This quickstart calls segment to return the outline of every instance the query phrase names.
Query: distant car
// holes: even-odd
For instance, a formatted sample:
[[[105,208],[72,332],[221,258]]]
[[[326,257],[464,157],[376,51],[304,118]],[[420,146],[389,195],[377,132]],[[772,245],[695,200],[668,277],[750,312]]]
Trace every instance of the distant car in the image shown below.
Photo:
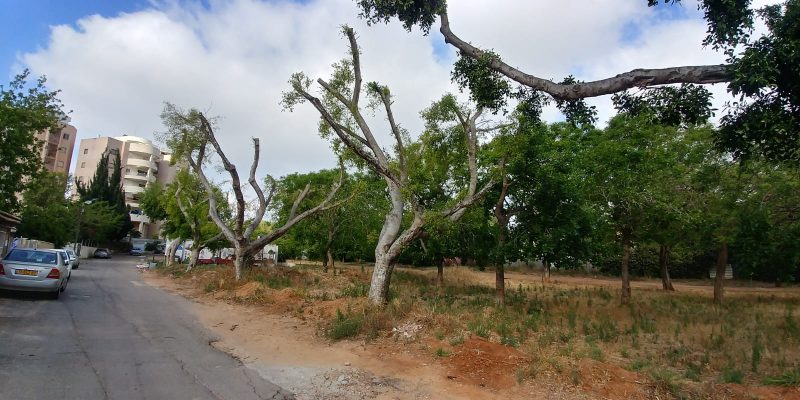
[[[69,259],[66,252],[62,250],[22,248],[15,248],[8,253],[0,263],[0,289],[24,291],[49,292],[53,299],[58,299],[60,293],[65,290],[70,277],[71,268]]]
[[[144,254],[144,252],[142,249],[138,248],[132,248],[129,255],[140,256]]]
[[[165,252],[165,245],[160,243],[156,245],[154,252],[154,254],[164,254]]]
[[[65,249],[72,263],[72,269],[78,269],[80,264],[80,259],[75,253],[72,249]]]
[[[100,258],[107,259],[111,258],[111,253],[109,249],[105,248],[97,248],[94,253],[94,258]]]

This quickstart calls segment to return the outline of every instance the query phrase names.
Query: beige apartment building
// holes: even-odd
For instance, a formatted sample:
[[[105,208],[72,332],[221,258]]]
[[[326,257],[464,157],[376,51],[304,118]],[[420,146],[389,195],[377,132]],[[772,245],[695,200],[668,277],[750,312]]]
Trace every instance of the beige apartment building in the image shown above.
[[[65,123],[59,130],[46,130],[35,134],[36,138],[43,142],[40,155],[46,170],[65,174],[69,173],[71,161],[77,134],[77,130],[74,126]]]
[[[75,179],[86,185],[93,177],[98,163],[102,155],[107,152],[113,154],[119,152],[122,169],[122,187],[125,194],[125,200],[130,209],[131,218],[135,229],[141,233],[143,238],[158,238],[160,229],[160,224],[152,222],[141,210],[138,198],[148,185],[158,182],[163,187],[174,180],[177,168],[170,165],[170,154],[161,150],[148,139],[132,136],[120,136],[118,137],[100,137],[89,139],[82,139],[78,151],[77,163],[74,174]]]

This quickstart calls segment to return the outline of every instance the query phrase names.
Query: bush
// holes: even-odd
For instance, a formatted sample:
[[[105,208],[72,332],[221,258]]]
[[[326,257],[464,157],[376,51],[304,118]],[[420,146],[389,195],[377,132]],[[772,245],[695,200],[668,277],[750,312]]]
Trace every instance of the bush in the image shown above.
[[[361,330],[363,322],[363,316],[357,315],[348,310],[346,314],[342,313],[340,309],[337,309],[337,313],[335,318],[325,332],[325,336],[333,340],[339,340],[357,336]]]

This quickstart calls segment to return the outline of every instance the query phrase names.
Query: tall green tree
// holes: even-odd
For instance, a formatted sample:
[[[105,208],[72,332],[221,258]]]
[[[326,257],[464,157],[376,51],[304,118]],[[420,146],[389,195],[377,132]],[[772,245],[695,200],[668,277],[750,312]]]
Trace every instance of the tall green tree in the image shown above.
[[[380,181],[368,174],[358,173],[350,173],[345,179],[340,190],[334,199],[336,205],[300,222],[277,243],[282,246],[280,253],[296,257],[305,254],[311,258],[322,260],[324,273],[335,266],[335,258],[355,260],[373,257],[366,250],[374,247],[387,205],[381,193]],[[278,190],[272,206],[278,226],[289,217],[295,198],[309,182],[316,188],[330,187],[338,179],[339,170],[322,170],[304,174],[290,174],[277,181]],[[310,192],[307,196],[312,204],[321,201],[325,193],[318,189]],[[298,211],[304,210],[302,205]]]
[[[76,208],[65,198],[65,192],[57,189],[67,187],[67,176],[62,174],[45,172],[34,176],[23,194],[23,204],[20,215],[22,220],[18,230],[18,235],[45,241],[53,243],[55,247],[59,248],[74,239],[76,232]]]
[[[40,159],[41,143],[34,135],[38,132],[57,129],[65,114],[62,109],[63,105],[57,97],[58,91],[47,90],[45,77],[38,79],[34,85],[29,84],[30,72],[26,70],[14,78],[8,85],[0,85],[0,210],[15,212],[20,208],[16,194],[23,192],[36,175],[42,171],[42,163]]]
[[[125,203],[124,192],[122,188],[122,169],[119,151],[104,152],[98,163],[95,173],[87,184],[75,180],[76,189],[81,201],[101,201],[113,208],[118,218],[114,218],[117,222],[107,240],[120,240],[133,233],[133,225],[129,213],[129,208]],[[110,158],[113,152],[113,159]]]

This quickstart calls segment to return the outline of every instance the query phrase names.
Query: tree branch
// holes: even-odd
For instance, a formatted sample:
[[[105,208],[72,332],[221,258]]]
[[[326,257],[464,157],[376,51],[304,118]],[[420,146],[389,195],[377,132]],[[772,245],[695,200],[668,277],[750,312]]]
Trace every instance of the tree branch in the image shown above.
[[[210,141],[217,153],[220,157],[224,167],[231,177],[232,181],[231,184],[237,203],[237,214],[235,223],[236,228],[235,232],[241,232],[244,224],[245,210],[245,202],[238,173],[234,164],[231,163],[221,148],[214,134],[213,129],[204,115],[200,113],[200,119],[206,134],[206,139]],[[213,192],[209,190],[209,197],[213,198]]]
[[[268,205],[268,203],[261,188],[256,179],[256,172],[260,156],[260,140],[257,138],[252,138],[254,149],[254,158],[251,167],[248,181],[250,186],[253,188],[258,198],[259,206],[255,216],[245,231],[242,237],[249,238],[252,233],[261,221],[262,220]]]
[[[380,90],[380,96],[385,108],[392,132],[394,134],[397,144],[398,161],[400,165],[401,181],[407,181],[407,172],[404,153],[405,147],[402,140],[402,135],[398,125],[396,124],[391,107],[391,100],[388,90]]]
[[[507,64],[498,58],[494,57],[489,60],[489,67],[512,80],[530,88],[545,92],[559,100],[574,100],[616,93],[630,88],[652,86],[677,83],[688,83],[705,84],[729,82],[732,78],[727,65],[716,65],[686,66],[658,69],[636,69],[608,78],[596,81],[571,84],[560,84],[525,73]],[[440,31],[446,42],[457,48],[463,56],[479,59],[485,52],[456,36],[450,29],[448,15],[443,11],[440,15]]]

